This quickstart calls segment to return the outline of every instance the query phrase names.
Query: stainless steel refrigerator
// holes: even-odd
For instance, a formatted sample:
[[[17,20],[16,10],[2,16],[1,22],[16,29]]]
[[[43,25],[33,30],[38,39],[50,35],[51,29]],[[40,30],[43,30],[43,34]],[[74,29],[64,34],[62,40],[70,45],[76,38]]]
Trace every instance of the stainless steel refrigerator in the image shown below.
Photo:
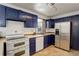
[[[67,50],[69,51],[70,49],[70,32],[71,26],[71,22],[58,22],[60,23],[55,23],[55,46],[62,49]]]

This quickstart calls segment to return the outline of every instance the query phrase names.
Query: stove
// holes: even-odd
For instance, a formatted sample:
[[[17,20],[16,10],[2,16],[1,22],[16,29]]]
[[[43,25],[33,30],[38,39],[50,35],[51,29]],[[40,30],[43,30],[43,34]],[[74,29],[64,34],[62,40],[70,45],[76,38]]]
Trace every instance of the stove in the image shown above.
[[[26,39],[23,34],[13,34],[11,35],[7,35],[6,38],[6,55],[9,56],[19,56],[26,55],[27,51],[26,50],[26,45],[30,45],[25,42],[27,42]],[[29,48],[29,47],[28,46],[28,48]]]

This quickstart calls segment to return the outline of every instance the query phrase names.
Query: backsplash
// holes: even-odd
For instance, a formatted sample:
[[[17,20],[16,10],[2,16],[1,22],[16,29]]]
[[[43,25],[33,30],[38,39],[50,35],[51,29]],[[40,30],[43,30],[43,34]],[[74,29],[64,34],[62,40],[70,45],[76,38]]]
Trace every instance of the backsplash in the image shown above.
[[[24,23],[23,22],[11,21],[7,21],[6,28],[6,35],[13,34],[22,34],[23,33]]]
[[[35,32],[35,28],[24,28],[24,23],[22,22],[13,21],[9,21],[8,20],[7,25],[6,27],[0,27],[0,33],[1,31],[4,35],[8,35],[12,33],[12,34],[19,33],[25,34],[26,33],[31,32]],[[8,22],[9,22],[9,23],[8,24]],[[16,27],[16,25],[17,25],[17,26]]]
[[[0,32],[2,32],[5,35],[6,34],[6,28],[5,27],[0,27]],[[0,33],[1,34],[1,33]]]
[[[31,32],[29,33],[34,32],[35,32],[35,28],[24,28],[23,34],[24,33],[25,34]]]
[[[46,28],[46,32],[55,32],[55,29],[53,28]]]

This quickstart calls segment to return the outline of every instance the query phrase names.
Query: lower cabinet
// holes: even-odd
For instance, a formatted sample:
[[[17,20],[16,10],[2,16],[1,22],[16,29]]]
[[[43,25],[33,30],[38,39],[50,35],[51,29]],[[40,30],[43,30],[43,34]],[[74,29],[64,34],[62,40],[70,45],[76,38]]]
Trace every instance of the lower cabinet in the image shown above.
[[[26,40],[27,38],[26,43],[26,54],[24,55],[29,56],[29,39],[27,37]]]
[[[54,35],[47,35],[45,36],[44,37],[44,48],[45,48],[53,44],[54,46],[54,39],[55,41]]]
[[[54,42],[55,38],[54,40],[54,35],[47,35],[45,36],[37,37],[33,38],[29,38],[29,55],[32,55],[37,52],[53,44],[54,46]]]
[[[32,55],[36,52],[36,45],[35,38],[30,38],[29,41],[29,54]]]
[[[41,51],[39,50],[43,49],[43,43],[44,39],[43,38],[45,37],[37,37],[36,40],[36,52]]]
[[[49,44],[48,39],[48,35],[46,36],[44,36],[44,48],[48,47],[49,46],[48,42]]]
[[[49,39],[48,42],[49,40],[48,44],[50,45],[54,45],[55,43],[55,35],[49,35],[48,38]]]

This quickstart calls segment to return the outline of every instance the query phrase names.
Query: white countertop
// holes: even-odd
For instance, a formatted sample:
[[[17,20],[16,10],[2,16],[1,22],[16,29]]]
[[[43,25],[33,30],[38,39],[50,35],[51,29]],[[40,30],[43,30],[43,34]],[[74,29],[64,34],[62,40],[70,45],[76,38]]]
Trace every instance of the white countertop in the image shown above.
[[[24,34],[26,38],[28,38],[39,37],[49,35],[55,35],[55,33],[53,32],[49,33],[47,33],[41,34]],[[6,38],[0,38],[0,42],[6,42]]]
[[[33,35],[31,34],[32,35],[25,34],[25,37],[29,38],[38,37],[48,35],[52,35],[50,34],[55,35],[55,33],[53,32],[51,33],[50,33],[38,34]]]

